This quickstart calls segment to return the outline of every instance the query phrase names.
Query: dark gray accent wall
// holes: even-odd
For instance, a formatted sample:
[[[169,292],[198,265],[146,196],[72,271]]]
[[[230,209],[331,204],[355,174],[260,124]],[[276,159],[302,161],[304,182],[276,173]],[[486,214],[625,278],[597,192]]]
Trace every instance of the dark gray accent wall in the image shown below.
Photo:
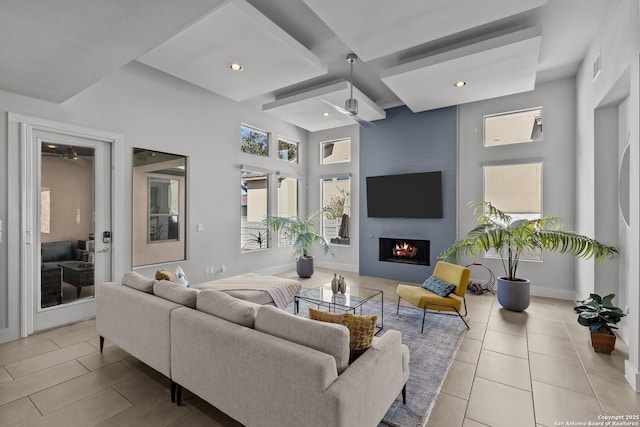
[[[406,106],[386,110],[387,118],[376,122],[377,127],[360,133],[360,236],[359,271],[361,275],[392,279],[405,282],[421,283],[431,275],[439,254],[456,239],[457,121],[457,106],[413,114]],[[431,171],[442,171],[443,199],[443,218],[371,218],[367,217],[366,194],[366,177]],[[393,237],[430,240],[430,266],[421,266],[378,261],[378,237]],[[415,197],[421,197],[420,188],[415,188]]]

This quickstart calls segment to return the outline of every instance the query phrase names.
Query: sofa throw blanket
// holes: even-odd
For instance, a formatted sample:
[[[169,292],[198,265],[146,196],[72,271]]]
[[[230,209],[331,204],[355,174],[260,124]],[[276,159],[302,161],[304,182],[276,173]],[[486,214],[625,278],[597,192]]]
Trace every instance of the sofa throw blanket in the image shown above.
[[[217,280],[196,285],[195,289],[213,289],[221,291],[230,290],[260,290],[268,293],[271,297],[278,308],[285,309],[295,296],[302,288],[301,284],[295,280],[282,278],[275,276],[266,275],[246,274]]]

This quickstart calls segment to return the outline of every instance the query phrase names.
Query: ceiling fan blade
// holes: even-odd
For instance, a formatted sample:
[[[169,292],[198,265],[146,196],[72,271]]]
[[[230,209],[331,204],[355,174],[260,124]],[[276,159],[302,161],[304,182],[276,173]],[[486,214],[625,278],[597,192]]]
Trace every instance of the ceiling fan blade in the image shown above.
[[[352,116],[352,120],[353,118],[359,126],[366,130],[370,130],[376,126],[375,123],[370,122],[366,120],[362,119],[357,116]]]
[[[343,108],[337,106],[324,99],[320,99],[324,102],[333,108],[337,111],[347,116],[353,120],[361,127],[366,130],[368,130],[376,126],[375,124],[358,117],[358,116]]]
[[[321,98],[321,100],[333,108],[337,111],[344,115],[352,117],[354,115],[353,114],[345,109],[335,105],[330,102],[326,100]]]

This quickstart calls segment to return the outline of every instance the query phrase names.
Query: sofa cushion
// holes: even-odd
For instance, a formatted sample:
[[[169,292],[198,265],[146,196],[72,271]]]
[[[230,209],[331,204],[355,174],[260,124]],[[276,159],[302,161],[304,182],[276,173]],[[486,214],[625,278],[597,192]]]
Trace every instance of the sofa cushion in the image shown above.
[[[262,332],[329,354],[335,358],[338,375],[348,367],[350,351],[349,346],[349,331],[344,325],[314,322],[306,318],[294,315],[272,306],[261,306],[258,310],[255,322],[255,329]]]
[[[128,287],[144,292],[149,293],[153,293],[153,287],[155,280],[147,278],[136,272],[129,272],[124,274],[122,280],[122,284]]]
[[[257,310],[261,305],[235,298],[223,292],[209,289],[200,291],[198,293],[196,304],[196,309],[234,323],[251,328],[254,327]]]
[[[367,316],[354,315],[350,313],[332,313],[309,308],[309,318],[313,320],[318,320],[323,322],[336,323],[344,325],[349,329],[350,363],[362,354],[371,346],[375,333],[377,318],[375,315]]]
[[[153,288],[153,293],[158,297],[195,309],[198,291],[182,286],[170,281],[165,280],[155,281]]]

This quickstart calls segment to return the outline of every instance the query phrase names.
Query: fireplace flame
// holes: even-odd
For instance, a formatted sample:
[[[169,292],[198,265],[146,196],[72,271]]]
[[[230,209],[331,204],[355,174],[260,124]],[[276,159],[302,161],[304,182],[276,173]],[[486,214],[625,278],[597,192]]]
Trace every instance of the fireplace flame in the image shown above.
[[[392,251],[393,256],[403,258],[415,258],[417,254],[416,246],[411,244],[407,242],[401,243],[396,243]]]

